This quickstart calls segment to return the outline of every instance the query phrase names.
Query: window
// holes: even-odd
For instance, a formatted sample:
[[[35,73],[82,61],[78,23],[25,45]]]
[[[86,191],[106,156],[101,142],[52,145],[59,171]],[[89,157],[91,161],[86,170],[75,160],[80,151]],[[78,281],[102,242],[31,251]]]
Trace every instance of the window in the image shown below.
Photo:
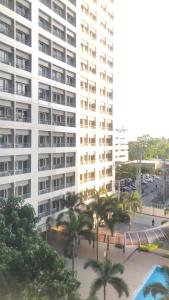
[[[4,78],[0,77],[0,91],[4,92],[11,93],[13,92],[12,85],[12,78],[11,74],[3,73],[3,74],[1,73],[3,77]]]
[[[57,81],[63,83],[65,82],[64,73],[64,71],[62,70],[59,71],[58,69],[58,71],[54,70],[53,69],[52,75],[52,79]]]
[[[29,46],[31,45],[31,43],[30,36],[26,34],[18,29],[16,31],[16,40],[20,42]]]
[[[76,15],[73,11],[68,8],[67,9],[67,21],[71,24],[75,26],[76,24]]]
[[[39,11],[39,26],[46,30],[50,32],[51,30],[51,18],[46,14],[41,11]]]
[[[0,62],[7,64],[11,64],[10,65],[12,64],[12,59],[11,54],[6,51],[0,49]]]
[[[71,86],[75,86],[75,74],[73,73],[67,72],[66,79],[66,84],[67,84]]]
[[[26,2],[24,3],[28,6],[25,6],[19,2],[17,0],[16,5],[16,12],[20,15],[28,19],[29,19],[31,18],[30,13],[30,6],[28,2]]]
[[[64,4],[63,4],[59,1],[55,2],[53,2],[53,9],[55,13],[56,13],[63,18],[65,18],[65,8]]]
[[[50,72],[49,68],[42,65],[39,65],[39,75],[45,77],[50,78]]]
[[[59,23],[57,23],[57,24],[53,26],[53,34],[59,38],[63,40],[65,40],[65,27]]]
[[[67,106],[75,107],[76,105],[76,97],[74,93],[67,93],[66,99],[67,97],[67,104],[66,102]]]
[[[67,63],[73,66],[76,66],[76,57],[75,53],[68,51],[67,52]]]
[[[76,34],[73,32],[67,29],[67,42],[72,45],[75,46],[76,46]]]
[[[55,102],[55,103],[64,105],[65,104],[65,100],[64,91],[59,89],[55,90],[53,92],[53,102]]]
[[[25,96],[27,91],[27,87],[26,84],[20,82],[16,82],[16,92],[18,95],[22,95]]]
[[[38,206],[38,214],[43,216],[47,216],[49,214],[50,210],[50,206],[49,202],[42,204]]]
[[[11,25],[7,24],[1,20],[0,20],[0,33],[4,34],[10,37],[12,36],[12,29]],[[1,19],[1,15],[0,14],[0,19]]]
[[[39,99],[41,100],[50,101],[50,91],[47,85],[45,89],[45,87],[43,88],[39,87]]]
[[[30,71],[30,61],[24,58],[17,55],[16,58],[16,67],[20,69],[27,70],[25,71]]]
[[[48,45],[41,41],[39,41],[39,49],[42,53],[43,52],[47,54],[50,54],[50,49],[49,45]]]
[[[60,48],[53,48],[53,57],[59,60],[64,61],[65,61],[65,57],[64,48],[58,47]]]

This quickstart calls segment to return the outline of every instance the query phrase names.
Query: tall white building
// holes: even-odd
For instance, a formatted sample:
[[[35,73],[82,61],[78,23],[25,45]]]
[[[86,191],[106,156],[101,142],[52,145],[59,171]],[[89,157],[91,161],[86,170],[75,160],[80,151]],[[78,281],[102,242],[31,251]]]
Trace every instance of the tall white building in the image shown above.
[[[90,190],[104,186],[110,192],[114,191],[113,129],[113,0],[107,0],[13,0],[0,0],[0,197],[6,198],[15,195],[32,204],[43,223],[46,217],[63,209],[63,200],[67,193],[83,191],[86,199],[90,197]]]
[[[116,163],[123,162],[127,162],[128,160],[128,144],[127,129],[123,128],[116,129],[115,131],[114,138],[115,136],[114,147],[114,158]]]

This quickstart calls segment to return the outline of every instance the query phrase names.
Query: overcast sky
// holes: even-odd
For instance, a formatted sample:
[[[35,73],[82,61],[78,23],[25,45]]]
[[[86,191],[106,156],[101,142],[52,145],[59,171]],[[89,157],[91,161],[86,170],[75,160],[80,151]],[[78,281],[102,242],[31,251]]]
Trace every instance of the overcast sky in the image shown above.
[[[115,36],[115,60],[114,99],[116,103],[117,125],[124,125],[128,130],[128,134],[131,139],[143,134],[149,134],[153,136],[164,136],[169,137],[169,0],[115,0],[115,28],[114,32]]]

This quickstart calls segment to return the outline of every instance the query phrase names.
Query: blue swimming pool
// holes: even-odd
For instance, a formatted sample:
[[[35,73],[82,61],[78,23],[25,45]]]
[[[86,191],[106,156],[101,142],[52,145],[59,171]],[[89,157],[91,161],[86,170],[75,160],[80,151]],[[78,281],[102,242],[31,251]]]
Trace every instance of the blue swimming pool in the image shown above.
[[[144,288],[151,283],[159,282],[163,284],[165,286],[167,286],[167,280],[165,274],[161,269],[160,266],[155,266],[151,272],[147,279],[141,288],[140,288],[135,297],[134,300],[154,300],[154,299],[150,294],[145,297],[144,298],[143,292]],[[162,297],[159,295],[157,295],[156,300],[160,300]]]

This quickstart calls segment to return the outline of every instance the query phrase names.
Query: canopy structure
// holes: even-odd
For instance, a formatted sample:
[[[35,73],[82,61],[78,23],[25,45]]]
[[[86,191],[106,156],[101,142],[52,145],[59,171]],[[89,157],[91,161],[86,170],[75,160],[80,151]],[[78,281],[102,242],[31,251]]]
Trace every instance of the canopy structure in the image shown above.
[[[150,244],[156,241],[165,240],[169,240],[169,222],[166,222],[166,223],[157,227],[155,227],[143,230],[137,231],[128,231],[124,233],[124,246],[139,246],[145,244]]]

